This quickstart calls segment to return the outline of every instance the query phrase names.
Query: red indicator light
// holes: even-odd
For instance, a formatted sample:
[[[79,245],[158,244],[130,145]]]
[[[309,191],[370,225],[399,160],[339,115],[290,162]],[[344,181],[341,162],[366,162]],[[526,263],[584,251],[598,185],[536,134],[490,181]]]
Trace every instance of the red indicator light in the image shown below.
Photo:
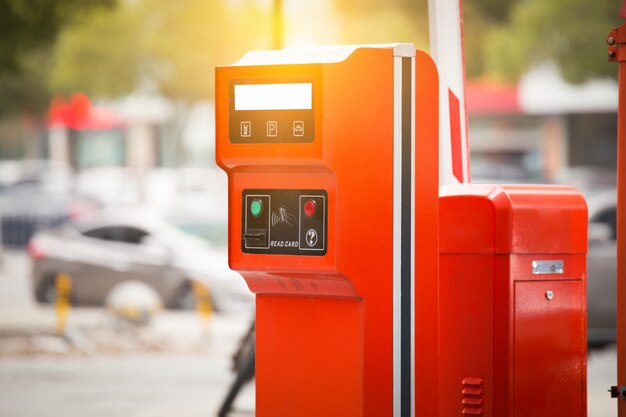
[[[305,202],[304,207],[304,212],[307,217],[311,217],[315,214],[316,210],[316,204],[315,200],[310,199]]]

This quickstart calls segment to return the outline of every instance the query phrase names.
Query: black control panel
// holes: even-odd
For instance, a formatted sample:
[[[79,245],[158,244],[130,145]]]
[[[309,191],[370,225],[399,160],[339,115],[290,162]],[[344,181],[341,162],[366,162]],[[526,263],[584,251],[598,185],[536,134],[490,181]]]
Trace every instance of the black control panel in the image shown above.
[[[308,143],[313,142],[315,135],[313,100],[313,83],[310,77],[290,77],[292,78],[262,79],[247,79],[231,80],[229,87],[229,138],[232,143]]]
[[[280,190],[258,189],[256,190],[244,190],[242,196],[242,237],[241,248],[244,253],[321,256],[326,254],[327,248],[327,218],[328,198],[326,190]]]

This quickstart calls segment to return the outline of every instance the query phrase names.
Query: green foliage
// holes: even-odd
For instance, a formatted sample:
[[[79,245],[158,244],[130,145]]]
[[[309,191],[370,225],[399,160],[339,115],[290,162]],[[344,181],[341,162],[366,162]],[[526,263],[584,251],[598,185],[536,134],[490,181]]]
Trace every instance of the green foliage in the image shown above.
[[[498,23],[490,19],[489,14],[484,13],[484,7],[480,3],[488,3],[490,0],[483,0],[474,2],[464,1],[463,5],[464,31],[464,45],[465,67],[467,77],[471,78],[480,76],[484,74],[485,70],[484,59],[485,61],[485,53],[484,42],[491,29]],[[507,4],[504,0],[501,4]]]
[[[0,116],[16,113],[26,112],[35,115],[44,113],[51,98],[50,92],[47,80],[47,69],[49,66],[49,53],[44,49],[40,50],[36,50],[21,54],[19,61],[16,62],[17,67],[21,68],[19,72],[15,71],[7,72],[0,76]]]
[[[261,9],[253,2],[234,4],[224,1],[188,0],[184,2],[172,2],[168,0],[149,0],[147,4],[149,10],[166,9],[164,13],[152,17],[153,21],[158,19],[160,24],[154,28],[148,46],[155,65],[155,74],[164,94],[190,100],[212,97],[214,84],[214,66],[234,63],[247,51],[255,49],[267,49],[271,47],[271,8]]]
[[[86,17],[81,23],[65,31],[61,36],[55,47],[51,72],[51,85],[55,91],[70,93],[81,90],[91,96],[116,96],[133,90],[141,74],[143,57],[140,52],[142,48],[143,37],[141,29],[138,25],[138,17],[134,8],[120,7],[116,9],[95,13]]]
[[[511,11],[510,24],[492,29],[486,38],[485,47],[485,71],[506,79],[514,80],[531,67],[546,61],[554,61],[559,67],[563,77],[570,82],[581,82],[589,78],[611,76],[616,77],[616,66],[607,62],[605,39],[612,27],[617,26],[620,22],[616,15],[620,5],[613,0],[526,0],[515,4]]]
[[[421,49],[428,49],[428,20],[426,14],[418,15],[408,14],[400,8],[389,7],[376,13],[362,12],[353,12],[341,18],[341,43],[352,44],[384,43],[399,42],[411,42]]]
[[[111,6],[115,0],[56,0],[52,1],[30,0],[0,0],[0,74],[8,73],[17,74],[23,69],[22,55],[31,51],[44,47],[53,43],[58,33],[64,26],[78,18],[91,9]]]
[[[180,99],[191,101],[210,97],[213,93],[214,76],[213,69],[216,65],[233,62],[249,50],[268,48],[271,40],[270,11],[261,9],[251,3],[233,4],[222,1],[190,0],[182,1],[158,0],[138,0],[106,13],[100,12],[63,34],[56,48],[52,76],[52,87],[67,91],[85,91],[88,95],[105,96],[114,96],[132,92],[142,80],[148,79],[157,84],[162,93]]]
[[[567,81],[580,82],[593,77],[616,76],[616,66],[607,62],[605,40],[611,28],[622,23],[617,16],[620,3],[613,0],[463,0],[465,62],[467,76],[471,78],[485,76],[514,80],[532,67],[547,61],[555,61]],[[419,41],[428,35],[427,0],[388,0],[383,8],[377,0],[337,0],[338,10],[345,15],[347,39],[371,39],[377,37],[412,41],[422,46]],[[394,9],[399,12],[394,16]]]
[[[391,8],[397,8],[412,16],[416,15],[420,15],[424,16],[428,14],[428,0],[388,0],[384,2],[384,7],[381,7],[382,3],[378,0],[335,0],[335,3],[339,11],[346,14],[355,13],[379,13],[382,9]]]
[[[381,7],[380,1],[374,0],[336,0],[337,8],[344,16],[344,38],[351,42],[380,42],[381,37],[385,42],[392,41],[403,41],[414,42],[420,48],[428,49],[429,24],[428,17],[428,0],[390,0],[385,3],[385,7]],[[492,29],[504,24],[508,21],[510,9],[515,0],[464,0],[463,4],[464,30],[464,43],[466,62],[466,72],[469,77],[475,77],[483,75],[485,71],[485,50],[484,45],[485,39]]]
[[[382,7],[379,0],[335,0],[334,4],[341,23],[340,42],[352,44],[403,42],[413,42],[421,49],[428,49],[428,0],[387,0]]]
[[[508,22],[511,7],[517,0],[465,0],[463,3],[464,13],[467,19],[467,10],[471,10],[472,16],[481,16],[481,21],[486,22],[501,24]]]
[[[50,65],[50,48],[56,39],[58,34],[64,27],[81,18],[87,13],[96,9],[100,10],[112,7],[116,0],[0,0],[0,116],[16,113],[27,112],[33,114],[43,114],[51,97],[48,80],[48,69]]]
[[[50,91],[69,92],[82,91],[92,96],[109,97],[130,93],[147,79],[165,94],[176,99],[189,102],[213,96],[214,66],[234,62],[248,50],[270,48],[272,44],[272,3],[251,0],[0,0],[0,116],[12,112],[44,112],[50,97]],[[466,71],[469,77],[492,76],[514,80],[531,67],[546,61],[555,61],[568,81],[582,81],[588,78],[616,74],[615,66],[606,62],[605,38],[612,27],[621,23],[616,16],[619,4],[614,0],[464,0],[464,15]],[[338,13],[340,36],[335,42],[352,43],[414,42],[421,48],[428,48],[428,0],[333,0],[332,4]],[[297,23],[291,22],[290,30],[298,30]]]

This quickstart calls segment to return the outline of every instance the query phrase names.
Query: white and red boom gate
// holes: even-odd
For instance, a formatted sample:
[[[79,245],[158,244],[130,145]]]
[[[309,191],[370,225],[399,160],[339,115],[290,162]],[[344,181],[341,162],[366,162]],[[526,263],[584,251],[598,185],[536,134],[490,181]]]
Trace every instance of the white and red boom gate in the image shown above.
[[[439,138],[440,186],[450,184],[470,182],[469,148],[468,144],[467,117],[465,99],[465,79],[462,16],[462,0],[429,0],[430,53],[437,65],[440,79],[439,90]]]

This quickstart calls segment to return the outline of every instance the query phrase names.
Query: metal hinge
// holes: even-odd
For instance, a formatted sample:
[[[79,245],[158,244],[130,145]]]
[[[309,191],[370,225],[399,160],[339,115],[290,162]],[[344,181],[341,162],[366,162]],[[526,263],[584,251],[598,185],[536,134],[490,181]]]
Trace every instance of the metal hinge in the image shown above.
[[[617,27],[612,30],[607,38],[608,52],[608,60],[611,62],[622,62],[626,61],[626,48],[622,48],[626,45],[626,24],[622,24],[621,26]]]
[[[608,390],[611,394],[611,398],[626,398],[626,386],[611,386],[610,390]]]

